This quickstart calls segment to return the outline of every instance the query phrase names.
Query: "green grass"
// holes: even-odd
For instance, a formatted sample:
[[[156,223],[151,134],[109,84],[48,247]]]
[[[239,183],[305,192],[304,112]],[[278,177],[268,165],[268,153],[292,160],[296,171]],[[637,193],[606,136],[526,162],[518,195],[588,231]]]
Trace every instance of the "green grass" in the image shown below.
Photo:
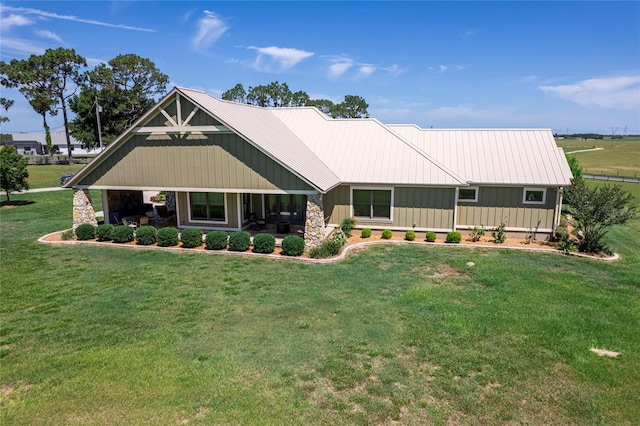
[[[603,150],[576,153],[571,155],[575,156],[586,173],[605,175],[615,175],[631,177],[640,177],[640,138],[626,138],[622,140],[613,140],[609,139],[599,140],[557,140],[558,146],[563,148],[565,152],[569,152],[577,150],[596,148],[603,148]]]
[[[398,421],[404,424],[638,424],[640,420],[640,333],[640,284],[636,267],[640,261],[640,219],[609,233],[608,242],[623,258],[616,263],[606,263],[571,257],[510,251],[387,245],[371,247],[338,264],[313,265],[187,252],[167,252],[88,246],[46,246],[34,241],[41,235],[70,226],[72,193],[62,192],[14,195],[17,206],[0,210],[1,305],[0,348],[0,422],[4,424],[377,424]],[[599,357],[589,351],[592,346],[622,352],[618,359]]]
[[[29,178],[27,180],[31,188],[57,187],[60,186],[60,176],[69,173],[75,172],[81,169],[85,166],[84,164],[64,165],[54,165],[28,165]]]

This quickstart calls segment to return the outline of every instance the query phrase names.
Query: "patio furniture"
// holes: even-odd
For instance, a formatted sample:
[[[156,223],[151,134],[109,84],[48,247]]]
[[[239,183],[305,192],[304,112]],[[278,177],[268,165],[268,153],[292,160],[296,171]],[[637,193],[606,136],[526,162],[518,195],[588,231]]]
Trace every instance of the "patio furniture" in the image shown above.
[[[290,232],[290,223],[285,221],[281,221],[276,223],[276,232],[279,234],[289,234]]]
[[[260,230],[264,229],[266,225],[266,221],[263,219],[258,219],[256,214],[252,212],[249,218],[249,225],[252,230]]]
[[[134,229],[134,230],[137,229],[138,226],[134,218],[130,217],[126,218],[123,218],[122,221],[123,225],[128,226]]]

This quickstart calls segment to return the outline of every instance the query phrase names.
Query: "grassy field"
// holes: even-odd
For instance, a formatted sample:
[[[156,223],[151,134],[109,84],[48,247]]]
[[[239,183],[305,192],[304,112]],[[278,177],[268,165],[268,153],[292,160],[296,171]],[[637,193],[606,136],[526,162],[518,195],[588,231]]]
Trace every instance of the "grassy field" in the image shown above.
[[[76,164],[72,165],[28,165],[29,178],[27,180],[31,188],[36,189],[34,188],[55,187],[60,186],[60,176],[68,173],[72,173],[81,169],[86,165],[82,164]]]
[[[44,424],[382,424],[397,421],[403,424],[640,424],[640,308],[640,220],[610,232],[608,242],[623,258],[615,264],[563,256],[508,251],[385,245],[366,249],[338,264],[312,265],[184,252],[175,253],[86,246],[46,246],[35,242],[40,235],[70,226],[72,193],[60,192],[15,195],[16,205],[0,209],[1,306],[0,349],[0,421],[3,425]],[[589,351],[592,346],[621,352],[618,359],[599,357]]]
[[[640,177],[640,138],[626,138],[622,140],[613,140],[609,139],[599,140],[557,140],[558,146],[563,148],[565,153],[577,150],[582,150],[596,148],[602,148],[600,151],[580,152],[573,154],[582,166],[586,173],[608,175],[615,175],[631,177]]]

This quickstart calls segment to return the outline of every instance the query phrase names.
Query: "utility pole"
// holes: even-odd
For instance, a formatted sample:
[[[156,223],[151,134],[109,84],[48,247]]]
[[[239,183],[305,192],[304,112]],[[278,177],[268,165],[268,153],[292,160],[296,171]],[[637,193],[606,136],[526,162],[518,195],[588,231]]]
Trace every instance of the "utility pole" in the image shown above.
[[[102,112],[102,108],[98,103],[98,99],[96,94],[95,99],[96,110],[97,124],[98,137],[99,145],[99,150],[102,151],[103,147],[102,141],[101,130],[100,113]]]

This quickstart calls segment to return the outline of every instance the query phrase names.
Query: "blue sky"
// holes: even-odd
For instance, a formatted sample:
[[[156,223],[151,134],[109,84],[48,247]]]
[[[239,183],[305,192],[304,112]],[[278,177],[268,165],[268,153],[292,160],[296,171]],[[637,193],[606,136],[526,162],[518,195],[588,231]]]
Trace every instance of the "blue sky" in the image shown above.
[[[120,54],[133,53],[152,60],[170,79],[170,88],[176,85],[204,90],[216,96],[240,82],[246,87],[277,81],[286,82],[293,91],[303,90],[313,98],[326,98],[338,102],[347,94],[362,95],[369,104],[370,115],[385,123],[414,123],[426,128],[487,128],[496,127],[549,128],[555,131],[586,132],[640,134],[640,2],[339,2],[77,1],[7,1],[0,3],[0,60],[9,61],[43,53],[46,48],[71,47],[88,60],[89,69]],[[2,95],[17,102],[7,113],[11,121],[2,125],[2,133],[41,131],[41,120],[17,91],[2,88]],[[50,119],[52,129],[62,125],[61,114]]]

